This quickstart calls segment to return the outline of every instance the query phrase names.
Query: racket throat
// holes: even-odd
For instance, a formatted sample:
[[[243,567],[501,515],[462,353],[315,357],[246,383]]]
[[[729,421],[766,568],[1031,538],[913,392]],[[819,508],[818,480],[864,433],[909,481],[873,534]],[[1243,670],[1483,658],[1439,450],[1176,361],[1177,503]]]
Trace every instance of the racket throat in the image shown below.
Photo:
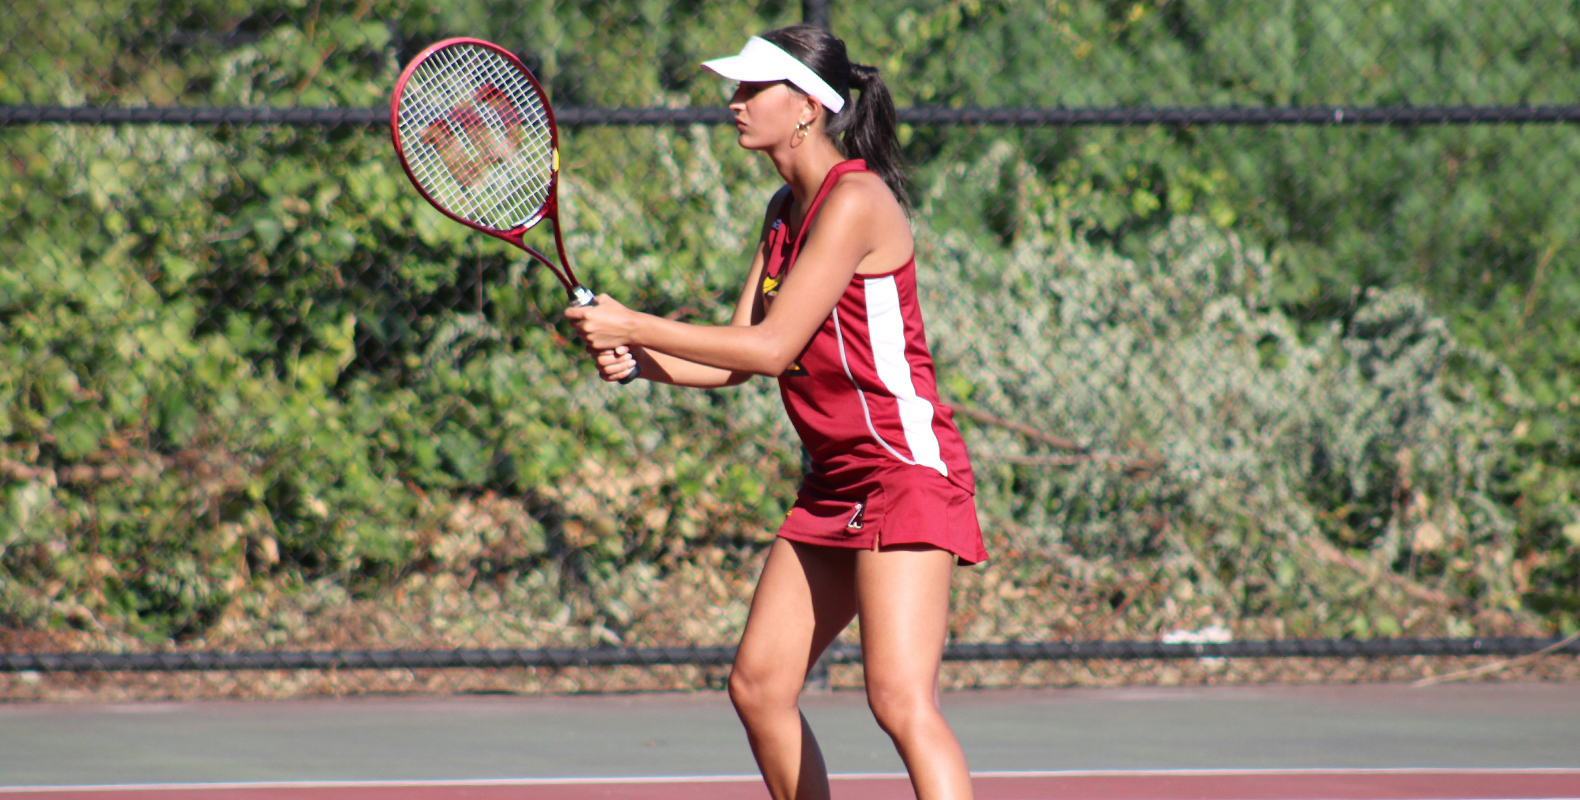
[[[595,294],[583,286],[577,285],[570,291],[574,304],[580,307],[596,305]]]

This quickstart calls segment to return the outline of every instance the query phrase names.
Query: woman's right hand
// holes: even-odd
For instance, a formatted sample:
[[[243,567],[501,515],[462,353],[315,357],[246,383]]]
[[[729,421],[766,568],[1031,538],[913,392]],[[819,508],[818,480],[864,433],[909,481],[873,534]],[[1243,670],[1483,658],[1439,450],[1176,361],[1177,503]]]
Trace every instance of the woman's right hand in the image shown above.
[[[590,346],[586,347],[587,352],[593,357],[598,369],[598,373],[601,379],[607,382],[616,382],[626,377],[637,367],[637,360],[631,348],[625,344],[610,350],[600,350]]]

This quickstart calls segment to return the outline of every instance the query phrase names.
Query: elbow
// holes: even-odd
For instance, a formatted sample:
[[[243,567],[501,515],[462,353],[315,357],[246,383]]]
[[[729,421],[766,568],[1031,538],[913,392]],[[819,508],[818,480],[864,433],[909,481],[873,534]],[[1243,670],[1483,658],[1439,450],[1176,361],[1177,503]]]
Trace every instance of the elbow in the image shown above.
[[[782,374],[792,366],[800,354],[799,348],[794,350],[778,344],[766,348],[756,371],[770,377],[776,377]]]
[[[730,371],[727,385],[737,385],[756,375],[776,377],[784,373],[800,356],[806,345],[806,341],[798,341],[794,334],[788,335],[765,322],[740,330],[731,346],[732,354],[713,363]]]

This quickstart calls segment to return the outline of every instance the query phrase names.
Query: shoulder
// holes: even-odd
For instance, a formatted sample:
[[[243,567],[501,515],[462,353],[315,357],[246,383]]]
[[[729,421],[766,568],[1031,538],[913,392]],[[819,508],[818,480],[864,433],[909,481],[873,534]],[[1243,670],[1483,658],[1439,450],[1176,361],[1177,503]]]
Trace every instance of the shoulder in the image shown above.
[[[842,174],[823,202],[825,210],[843,217],[854,217],[858,219],[873,219],[886,217],[896,213],[904,216],[903,209],[886,183],[877,174],[865,171]]]
[[[870,272],[891,270],[907,258],[915,247],[909,219],[904,208],[880,176],[870,172],[853,172],[841,176],[825,198],[809,236],[842,248],[859,256],[854,270],[859,273],[864,267]]]
[[[841,175],[830,192],[827,200],[831,201],[838,197],[843,197],[869,201],[882,200],[895,201],[892,192],[879,175],[869,171],[856,171]]]

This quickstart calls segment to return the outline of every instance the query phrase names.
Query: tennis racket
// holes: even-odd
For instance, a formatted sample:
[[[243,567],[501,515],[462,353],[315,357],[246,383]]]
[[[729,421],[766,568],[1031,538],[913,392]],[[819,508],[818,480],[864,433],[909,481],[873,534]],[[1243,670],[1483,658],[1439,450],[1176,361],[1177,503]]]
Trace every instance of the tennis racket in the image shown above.
[[[559,168],[558,137],[552,109],[538,81],[516,55],[494,44],[473,38],[452,38],[434,44],[417,55],[400,75],[391,104],[390,127],[399,162],[420,194],[447,217],[517,246],[549,269],[559,280],[577,306],[595,305],[594,294],[577,281],[564,247],[557,202]],[[558,264],[524,241],[525,233],[547,218],[552,221]],[[633,381],[640,371],[639,365],[621,383]]]

